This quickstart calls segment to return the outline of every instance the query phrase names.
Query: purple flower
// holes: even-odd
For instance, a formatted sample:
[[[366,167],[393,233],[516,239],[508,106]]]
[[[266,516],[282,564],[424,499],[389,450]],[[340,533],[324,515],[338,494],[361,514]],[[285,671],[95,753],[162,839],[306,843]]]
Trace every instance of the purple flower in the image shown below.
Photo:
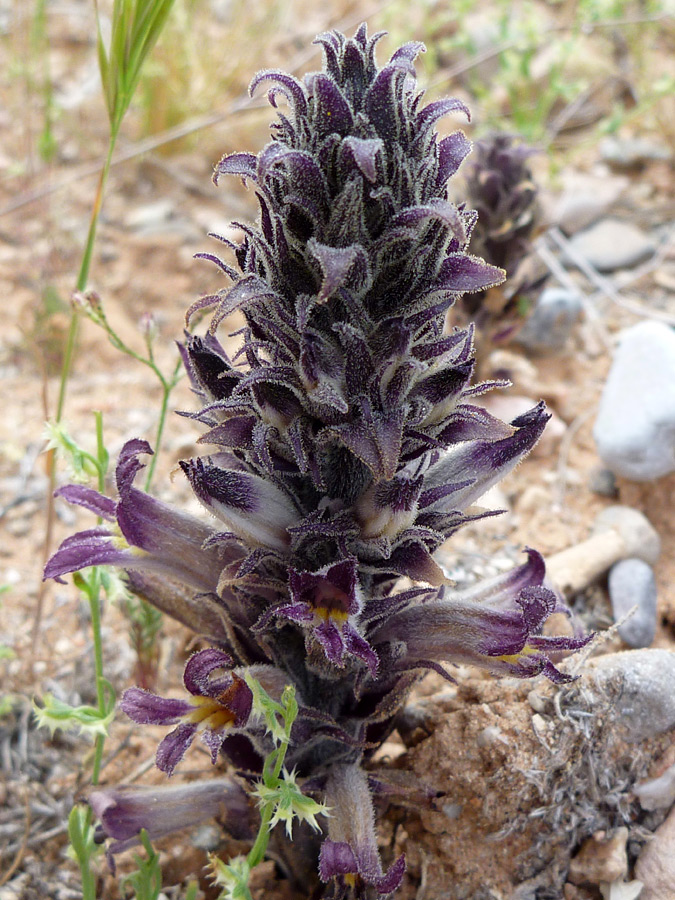
[[[561,652],[578,650],[589,642],[590,637],[542,636],[541,631],[547,618],[554,612],[568,612],[553,592],[542,585],[545,572],[544,560],[536,551],[528,550],[528,562],[516,569],[461,592],[451,593],[443,588],[438,593],[438,599],[405,609],[389,617],[371,636],[375,646],[388,642],[401,645],[404,649],[400,656],[407,666],[437,661],[477,665],[498,674],[520,677],[530,677],[542,673],[557,683],[573,680],[554,666],[551,657],[557,658]]]
[[[361,610],[360,591],[358,584],[358,567],[356,559],[346,559],[338,563],[330,564],[315,572],[299,572],[293,568],[289,568],[289,581],[291,602],[272,610],[273,614],[296,622],[309,629],[311,634],[319,641],[329,661],[340,668],[344,666],[343,656],[348,653],[364,661],[368,666],[374,678],[377,673],[378,661],[377,656],[358,630],[354,622]]]
[[[221,778],[175,786],[153,786],[119,785],[113,788],[98,788],[90,792],[87,800],[100,824],[96,833],[96,840],[113,839],[108,848],[110,853],[117,854],[137,844],[141,829],[145,829],[152,840],[182,829],[195,826],[215,816],[234,838],[246,840],[252,837],[251,816],[247,792],[231,778]]]
[[[322,844],[319,860],[319,873],[322,881],[327,882],[333,878],[341,888],[352,888],[361,897],[367,885],[374,887],[378,895],[387,895],[398,889],[405,871],[405,858],[400,856],[385,873],[380,860],[374,824],[374,810],[366,776],[358,766],[337,766],[333,767],[326,789],[327,803],[335,811],[329,820],[329,836]]]
[[[484,291],[502,282],[505,273],[468,252],[477,213],[450,201],[446,184],[471,149],[461,131],[439,140],[434,127],[443,115],[469,114],[461,102],[449,98],[424,106],[415,85],[413,64],[423,45],[407,43],[380,69],[375,62],[376,42],[363,25],[351,39],[337,33],[319,35],[325,67],[303,78],[265,69],[250,88],[264,87],[277,114],[272,140],[257,154],[233,153],[217,163],[214,180],[230,174],[249,182],[261,209],[257,224],[239,223],[241,242],[222,239],[234,256],[231,264],[204,253],[233,284],[194,302],[187,316],[213,310],[207,334],[186,336],[181,353],[200,407],[190,415],[206,428],[199,443],[212,445],[212,454],[180,462],[183,471],[212,524],[179,512],[132,487],[147,443],[133,440],[124,447],[117,469],[117,501],[76,485],[61,489],[63,496],[106,520],[106,524],[67,539],[49,563],[45,575],[55,578],[84,566],[109,563],[125,568],[131,589],[204,635],[216,646],[193,655],[185,667],[186,697],[168,700],[131,687],[120,705],[138,725],[161,724],[174,728],[159,745],[157,765],[170,775],[198,733],[210,749],[253,778],[272,750],[271,739],[251,710],[252,694],[243,676],[258,678],[274,699],[292,683],[299,707],[285,761],[332,810],[323,846],[298,841],[284,852],[304,888],[306,858],[314,848],[328,897],[369,896],[394,892],[404,875],[403,856],[385,869],[378,854],[373,806],[361,760],[389,735],[415,681],[430,667],[468,662],[498,674],[566,680],[556,663],[589,640],[543,634],[549,616],[566,608],[545,583],[544,561],[534,550],[513,572],[455,593],[433,553],[461,527],[490,514],[472,505],[531,451],[549,419],[543,403],[506,424],[476,405],[476,398],[496,384],[475,384],[474,326],[443,332],[446,313],[464,294]],[[223,321],[235,311],[242,318],[241,345],[230,357],[215,334]],[[140,820],[128,806],[134,830]]]
[[[198,732],[211,753],[212,763],[216,763],[221,746],[232,730],[240,730],[247,724],[253,703],[251,690],[236,672],[228,671],[215,678],[212,674],[232,667],[232,658],[218,649],[207,649],[194,654],[186,663],[183,679],[185,687],[192,696],[190,700],[166,699],[139,688],[131,688],[125,691],[120,705],[124,712],[138,724],[177,725],[160,743],[156,758],[157,767],[171,776]]]

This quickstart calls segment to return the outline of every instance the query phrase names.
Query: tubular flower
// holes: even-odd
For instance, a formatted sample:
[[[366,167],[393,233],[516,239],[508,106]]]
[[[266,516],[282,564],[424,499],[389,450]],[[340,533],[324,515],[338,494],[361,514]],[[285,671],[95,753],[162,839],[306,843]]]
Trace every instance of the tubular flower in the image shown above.
[[[443,115],[468,115],[463,103],[449,98],[423,106],[412,65],[423,45],[406,43],[381,69],[375,63],[375,44],[363,25],[351,39],[337,33],[319,35],[324,68],[301,79],[268,69],[255,76],[251,90],[264,86],[277,113],[272,140],[258,154],[232,153],[217,163],[214,179],[233,174],[252,187],[261,211],[256,225],[241,224],[242,241],[228,244],[233,264],[204,253],[234,283],[194,303],[188,312],[213,311],[207,334],[187,335],[180,351],[201,407],[190,415],[203,424],[212,454],[182,462],[182,470],[210,517],[209,523],[179,512],[132,487],[147,443],[133,440],[123,449],[117,473],[117,501],[75,485],[61,490],[65,498],[104,518],[107,525],[67,539],[48,564],[46,576],[57,577],[86,565],[111,563],[127,570],[130,587],[203,635],[215,646],[194,655],[185,668],[186,699],[163,699],[131,687],[121,705],[134,721],[174,726],[159,748],[157,764],[170,775],[197,733],[205,740],[215,762],[219,753],[250,776],[260,772],[273,744],[251,709],[250,673],[279,697],[284,684],[294,684],[299,707],[284,765],[332,810],[323,846],[308,833],[289,852],[313,846],[327,896],[388,894],[405,874],[403,857],[386,866],[379,859],[369,785],[360,765],[389,734],[412,686],[428,667],[469,662],[500,674],[568,679],[556,666],[562,655],[583,646],[587,639],[543,635],[543,624],[564,606],[545,584],[545,563],[534,550],[515,571],[462,592],[453,592],[433,553],[464,524],[490,514],[472,505],[532,449],[549,419],[542,403],[508,424],[491,416],[475,401],[491,384],[476,384],[473,327],[443,332],[446,310],[465,293],[485,290],[503,280],[503,271],[466,252],[477,214],[449,201],[446,184],[471,150],[460,130],[439,140],[434,126]],[[216,332],[233,311],[244,317],[240,350],[230,357]]]
[[[181,829],[199,824],[217,816],[231,835],[238,840],[252,837],[248,793],[230,777],[175,786],[152,786],[122,785],[112,788],[98,788],[89,794],[88,801],[100,823],[94,837],[99,843],[108,838],[113,839],[108,848],[114,855],[137,844],[140,831],[145,828],[151,841]]]
[[[248,722],[252,705],[252,693],[245,681],[233,671],[219,677],[212,677],[213,673],[232,666],[232,658],[218,649],[208,649],[196,653],[189,659],[184,672],[184,686],[191,695],[191,699],[165,699],[139,688],[129,688],[122,698],[121,707],[128,716],[140,724],[178,725],[159,745],[156,759],[157,767],[171,776],[198,732],[211,753],[212,763],[216,763],[222,745],[231,729],[241,729]]]

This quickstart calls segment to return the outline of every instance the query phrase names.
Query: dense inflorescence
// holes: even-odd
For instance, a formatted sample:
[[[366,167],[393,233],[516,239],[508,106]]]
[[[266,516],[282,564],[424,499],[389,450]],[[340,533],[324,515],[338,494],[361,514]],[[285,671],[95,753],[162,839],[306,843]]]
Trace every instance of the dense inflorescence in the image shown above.
[[[475,323],[480,332],[492,342],[499,343],[512,338],[524,323],[527,311],[546,278],[533,253],[533,241],[541,227],[542,219],[538,188],[528,161],[536,151],[514,135],[495,132],[474,144],[466,179],[464,200],[477,212],[478,219],[470,239],[470,250],[490,263],[505,269],[507,281],[495,290],[481,291],[464,295],[458,310]]]
[[[215,452],[180,464],[197,497],[214,518],[203,522],[143,493],[132,483],[151,447],[139,439],[126,444],[117,466],[117,501],[76,485],[61,489],[62,496],[93,511],[110,524],[69,538],[48,564],[46,575],[57,576],[96,563],[125,568],[131,588],[208,639],[212,646],[191,656],[185,670],[186,699],[164,699],[135,687],[126,692],[121,707],[137,722],[176,726],[160,744],[156,764],[170,775],[197,734],[205,740],[215,762],[222,752],[242,773],[259,773],[270,740],[252,710],[250,674],[274,697],[290,682],[300,703],[286,762],[332,810],[318,858],[319,876],[334,896],[390,894],[403,878],[403,857],[384,870],[377,849],[370,781],[360,765],[389,734],[413,684],[429,667],[443,672],[442,663],[472,663],[499,674],[567,679],[553,664],[563,651],[579,648],[586,640],[542,635],[542,624],[563,605],[544,585],[544,560],[532,549],[518,569],[464,591],[452,591],[433,554],[462,524],[487,514],[471,505],[533,447],[548,420],[542,404],[507,425],[491,416],[475,400],[489,385],[471,385],[474,357],[471,327],[443,334],[444,313],[463,293],[482,290],[503,280],[503,272],[466,252],[477,214],[448,200],[445,186],[471,148],[461,131],[438,140],[434,125],[444,115],[468,112],[458,100],[444,99],[422,107],[412,64],[422,45],[406,44],[379,70],[374,61],[375,43],[362,26],[353,38],[323,33],[324,70],[299,80],[282,72],[263,71],[253,79],[252,90],[265,83],[272,106],[283,96],[289,109],[278,111],[272,141],[256,156],[238,152],[219,161],[214,176],[236,175],[252,185],[261,208],[258,225],[240,225],[244,240],[232,245],[237,269],[208,254],[235,284],[194,304],[187,316],[209,308],[214,312],[208,334],[187,336],[183,349],[186,368],[202,404],[195,416],[207,429],[200,442],[214,445]],[[128,793],[96,795],[106,831],[122,844],[140,825]],[[245,318],[240,351],[231,359],[215,335],[218,325],[237,309]],[[243,786],[217,783],[224,804],[242,805]],[[171,815],[178,820],[190,797],[173,789]]]

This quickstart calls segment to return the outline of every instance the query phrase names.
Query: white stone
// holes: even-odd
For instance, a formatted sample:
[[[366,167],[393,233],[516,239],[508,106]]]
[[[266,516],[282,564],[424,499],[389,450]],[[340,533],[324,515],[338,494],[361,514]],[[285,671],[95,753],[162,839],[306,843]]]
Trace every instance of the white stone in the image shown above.
[[[570,243],[572,249],[600,272],[609,272],[638,265],[653,255],[655,246],[649,235],[630,223],[615,219],[608,218],[600,221],[587,230],[575,234]]]
[[[598,452],[604,464],[616,474],[635,481],[648,481],[675,471],[675,332],[664,324],[652,321],[645,321],[625,331],[616,352],[608,378],[604,388],[593,433]]]

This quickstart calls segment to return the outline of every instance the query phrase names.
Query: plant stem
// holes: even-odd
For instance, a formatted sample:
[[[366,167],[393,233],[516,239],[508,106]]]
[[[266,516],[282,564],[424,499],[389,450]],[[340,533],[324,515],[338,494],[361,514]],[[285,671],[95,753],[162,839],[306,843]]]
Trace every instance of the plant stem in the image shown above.
[[[267,802],[264,807],[261,816],[261,822],[256,840],[247,857],[251,870],[263,860],[269,842],[270,830],[269,826],[273,813],[273,802]],[[276,758],[270,781],[277,783],[281,772],[288,747],[288,743],[283,741],[276,752]]]
[[[106,705],[105,688],[103,673],[103,660],[100,607],[100,574],[99,567],[92,568],[89,596],[90,609],[93,639],[97,703],[100,714],[104,714]],[[97,469],[99,491],[103,492],[105,485],[105,466],[101,463],[107,456],[103,437],[102,414],[98,410],[95,414],[97,447],[97,458],[99,462]],[[99,777],[105,740],[105,735],[98,735],[96,739],[94,758],[92,769],[92,784],[96,786]]]
[[[181,361],[179,357],[171,379],[166,379],[155,365],[152,366],[162,386],[162,399],[154,446],[155,452],[151,458],[145,483],[145,492],[149,491],[158,458],[165,425],[169,398],[171,392],[176,384],[181,367]]]
[[[75,291],[83,291],[87,285],[100,213],[113,155],[119,131],[119,124],[115,129],[111,130],[106,158],[100,176],[91,216],[87,239],[75,287]],[[56,414],[56,423],[61,422],[64,410],[67,387],[75,351],[80,316],[71,308],[70,323],[62,366]],[[56,458],[54,449],[48,451],[46,461],[46,470],[48,477],[47,506],[46,515],[47,521],[44,544],[44,563],[50,555],[53,532],[54,510],[53,496],[56,484]],[[32,636],[32,647],[35,652],[43,613],[44,597],[44,581],[39,586]]]
[[[86,243],[75,287],[75,291],[84,291],[87,285],[99,219],[105,190],[110,170],[113,154],[119,131],[119,125],[111,130],[107,155],[101,172],[93,206]],[[56,421],[60,422],[62,417],[65,403],[66,391],[73,359],[78,329],[79,318],[76,312],[72,310],[69,330],[62,368],[56,416]]]

